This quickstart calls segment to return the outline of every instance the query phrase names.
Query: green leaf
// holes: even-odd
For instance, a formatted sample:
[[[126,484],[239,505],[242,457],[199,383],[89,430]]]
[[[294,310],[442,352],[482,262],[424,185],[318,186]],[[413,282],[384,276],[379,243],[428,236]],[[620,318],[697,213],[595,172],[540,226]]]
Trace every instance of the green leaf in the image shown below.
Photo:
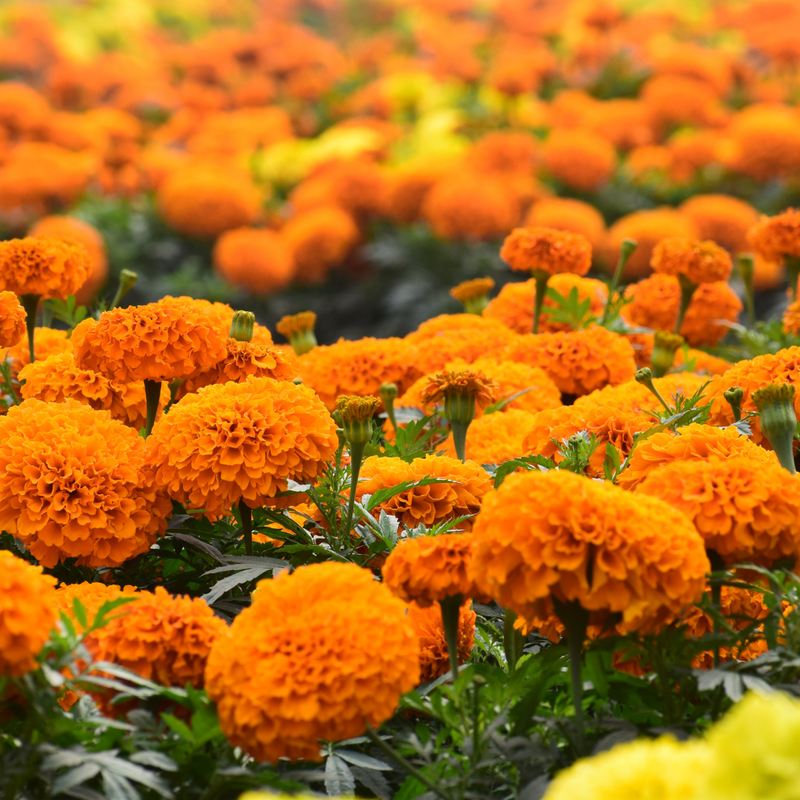
[[[173,732],[177,734],[181,739],[194,744],[196,740],[193,732],[187,724],[171,714],[167,713],[162,713],[161,718]]]

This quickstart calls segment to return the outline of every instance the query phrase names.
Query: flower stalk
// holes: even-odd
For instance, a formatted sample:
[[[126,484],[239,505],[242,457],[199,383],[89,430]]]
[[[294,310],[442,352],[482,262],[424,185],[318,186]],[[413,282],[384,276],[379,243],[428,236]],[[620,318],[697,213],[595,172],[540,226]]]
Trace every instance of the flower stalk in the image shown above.
[[[786,266],[792,299],[792,303],[798,299],[798,278],[800,278],[800,257],[788,254],[784,254],[784,262]]]
[[[653,382],[653,373],[651,369],[647,368],[640,368],[635,375],[635,380],[642,385],[646,386],[664,408],[668,413],[671,409],[656,388]]]
[[[797,474],[794,459],[794,439],[797,426],[797,420],[794,406],[795,388],[794,384],[772,384],[752,392],[752,398],[759,411],[761,428],[774,450],[782,466],[792,474]]]
[[[551,274],[543,270],[534,270],[533,275],[535,282],[535,291],[534,304],[532,333],[537,334],[539,330],[539,322],[549,279]]]
[[[589,618],[589,611],[583,608],[578,601],[561,602],[554,596],[553,601],[556,613],[566,630],[569,653],[569,659],[572,697],[575,715],[576,729],[576,742],[578,750],[582,753],[585,748],[585,725],[582,700],[583,696],[583,688],[581,672],[583,643],[585,641]]]
[[[453,596],[449,596],[439,601],[448,653],[453,680],[457,678],[459,669],[458,650],[458,633],[460,612],[464,599],[462,593]]]
[[[130,270],[123,269],[120,274],[119,285],[110,305],[109,310],[116,308],[125,296],[133,287],[136,283],[138,279],[138,274]]]
[[[619,258],[616,266],[614,274],[608,288],[608,298],[600,324],[604,324],[607,320],[609,311],[609,307],[616,295],[626,266],[630,258],[638,246],[638,242],[632,239],[623,239],[620,248]]]
[[[662,377],[667,374],[674,364],[676,351],[684,344],[684,338],[677,334],[660,331],[656,331],[654,335],[654,345],[651,358],[652,372],[655,377]]]
[[[384,382],[379,388],[379,394],[384,406],[387,416],[394,431],[397,431],[397,425],[394,407],[394,402],[398,395],[398,388],[396,384],[388,382]]]
[[[21,304],[25,310],[26,314],[26,325],[30,356],[30,363],[34,363],[35,359],[34,340],[37,315],[40,295],[30,294],[24,294],[19,297]]]
[[[738,422],[742,419],[742,411],[741,406],[744,395],[743,389],[737,385],[726,390],[723,394],[724,399],[728,402],[731,407],[735,423]]]
[[[693,296],[699,285],[688,279],[684,274],[678,274],[678,280],[680,285],[681,295],[679,309],[674,330],[675,335],[680,334],[680,330],[687,310],[691,302]]]
[[[750,253],[740,253],[737,258],[737,265],[738,271],[743,281],[745,293],[745,303],[747,311],[748,323],[751,328],[755,326],[756,320],[754,297],[754,256]]]
[[[249,556],[253,555],[252,526],[252,511],[242,498],[239,502],[239,506],[242,529],[242,535],[245,546],[245,553]]]
[[[288,340],[296,355],[300,356],[310,351],[318,345],[314,331],[317,315],[313,312],[308,311],[284,317],[276,323],[276,329]]]
[[[158,413],[161,393],[161,382],[150,380],[144,380],[144,384],[146,403],[146,422],[144,432],[145,439],[150,435]]]

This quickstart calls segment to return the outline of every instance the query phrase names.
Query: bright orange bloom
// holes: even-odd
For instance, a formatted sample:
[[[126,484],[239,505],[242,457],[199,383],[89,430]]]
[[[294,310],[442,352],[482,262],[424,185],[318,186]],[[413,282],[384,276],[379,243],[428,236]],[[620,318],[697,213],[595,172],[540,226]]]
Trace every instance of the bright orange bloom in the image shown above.
[[[57,403],[72,399],[99,411],[108,411],[113,419],[120,421],[138,431],[146,424],[146,399],[142,382],[123,383],[109,379],[98,373],[78,368],[75,364],[72,351],[67,351],[49,356],[26,366],[19,373],[19,379],[25,382],[19,391],[24,399],[35,398],[46,402]],[[163,409],[170,401],[169,385],[164,383],[162,387],[159,408]]]
[[[418,639],[420,648],[420,681],[424,683],[433,680],[451,670],[441,611],[438,606],[421,607],[412,602],[408,608],[408,618]],[[476,615],[469,600],[460,608],[457,637],[457,652],[459,663],[464,664],[469,660],[474,644]]]
[[[87,250],[76,242],[47,237],[29,237],[0,242],[0,289],[14,292],[18,295],[32,294],[45,298],[55,298],[64,299],[82,286],[89,274],[90,260]]]
[[[780,214],[772,217],[762,216],[758,222],[748,231],[748,241],[758,254],[768,261],[781,263],[785,256],[800,257],[800,210],[790,208]]]
[[[30,564],[3,549],[0,553],[0,676],[20,677],[36,668],[36,658],[47,640],[56,620],[55,578],[42,574],[42,567]]]
[[[794,334],[795,336],[800,335],[800,301],[796,301],[788,306],[784,312],[782,319],[783,329],[786,333]]]
[[[210,655],[206,671],[206,690],[217,706],[221,726],[232,745],[242,748],[258,761],[276,762],[280,757],[317,761],[322,759],[319,739],[334,742],[362,735],[368,723],[375,727],[393,715],[402,693],[412,690],[419,680],[419,644],[402,602],[392,596],[386,587],[374,581],[371,573],[354,565],[331,562],[300,567],[291,574],[283,572],[276,579],[260,581],[252,605],[236,617],[228,632],[219,637]]]
[[[193,298],[186,296],[180,296],[173,298],[168,296],[162,299],[174,299],[188,305],[200,316],[204,317],[218,332],[224,340],[228,339],[235,311],[229,304]],[[255,345],[273,345],[272,335],[268,328],[256,322],[251,343]]]
[[[541,199],[530,208],[525,220],[525,227],[544,227],[572,232],[584,236],[595,250],[602,245],[606,232],[605,222],[601,214],[592,206],[585,202],[568,198],[553,197]]]
[[[148,441],[151,461],[156,466],[158,483],[174,498],[190,509],[201,509],[210,515],[228,514],[241,500],[254,509],[272,502],[277,493],[286,490],[288,479],[303,483],[317,479],[325,469],[337,447],[336,426],[318,397],[310,389],[289,382],[251,376],[244,382],[208,386],[184,397],[155,425]]]
[[[54,354],[72,351],[72,340],[67,338],[67,331],[49,328],[36,327],[34,331],[34,340],[35,352],[39,359],[45,359]],[[30,353],[27,339],[25,335],[16,345],[7,350],[5,355],[11,361],[12,369],[12,374],[17,374],[22,368],[30,363]]]
[[[138,597],[140,593],[136,587],[129,585],[122,587],[117,585],[98,582],[84,582],[75,584],[61,584],[56,591],[55,602],[57,612],[63,612],[70,618],[78,632],[83,632],[84,628],[74,614],[74,600],[78,599],[86,612],[87,623],[91,626],[99,610],[104,603],[124,597]],[[111,612],[111,616],[116,616],[129,610],[128,604],[124,604]]]
[[[655,246],[651,259],[651,266],[657,274],[676,276],[682,275],[695,284],[709,283],[728,280],[732,270],[732,261],[729,253],[712,241],[699,241],[686,238],[672,237],[664,239]]]
[[[294,273],[294,266],[291,251],[284,238],[279,234],[270,230],[244,227],[225,231],[216,242],[213,252],[213,263],[218,274],[226,281],[255,295],[264,295],[277,292],[285,288],[290,282]]]
[[[107,412],[97,411],[73,400],[53,404],[31,399],[11,408],[0,421],[0,527],[16,535],[44,566],[50,567],[68,558],[77,558],[80,565],[115,567],[148,550],[165,528],[172,509],[169,500],[155,485],[153,471],[147,463],[145,442],[133,429],[111,418]]]
[[[461,395],[474,398],[476,407],[483,409],[495,400],[494,391],[498,386],[481,371],[467,368],[440,372],[427,377],[427,382],[422,391],[421,399],[424,404],[435,404],[440,401],[444,401],[449,395]]]
[[[144,380],[167,381],[185,377],[199,370],[208,369],[226,356],[225,339],[202,311],[178,298],[167,297],[157,302],[146,305],[112,309],[102,314],[98,322],[91,319],[84,320],[74,330],[72,339],[76,362],[81,368],[98,372],[114,380],[129,382]]]
[[[452,362],[459,361],[469,364],[484,357],[495,357],[518,338],[515,334],[500,323],[486,321],[486,325],[444,331],[419,340],[414,363],[417,374],[430,374],[443,369]],[[477,319],[483,319],[474,315],[452,315],[456,316],[471,316]]]
[[[751,205],[737,198],[720,194],[709,194],[705,195],[695,195],[680,205],[679,210],[693,222],[697,229],[698,237],[703,240],[710,240],[716,242],[734,254],[748,250],[747,232],[758,220],[758,214]]]
[[[543,147],[544,164],[551,174],[570,188],[585,192],[592,192],[610,180],[616,167],[617,157],[614,147],[605,138],[587,130],[552,130]]]
[[[490,332],[500,336],[505,336],[510,339],[505,325],[497,321],[473,314],[465,313],[443,314],[431,318],[420,324],[416,330],[406,335],[405,339],[415,344],[419,344],[430,341],[442,334],[447,334],[457,331],[479,331]]]
[[[705,541],[706,548],[715,552],[728,565],[751,561],[768,567],[779,559],[800,557],[800,494],[797,490],[797,479],[776,462],[771,463],[740,456],[699,460],[675,461],[652,472],[636,489],[637,493],[659,498],[691,520]]]
[[[622,488],[633,489],[659,467],[678,461],[706,460],[711,458],[726,459],[732,457],[746,457],[756,462],[778,464],[775,454],[753,443],[749,437],[742,434],[734,427],[721,428],[710,425],[696,423],[678,429],[676,434],[669,430],[662,431],[641,442],[635,450],[627,467],[620,476],[618,482]]]
[[[616,408],[620,412],[638,412],[651,410],[664,411],[651,391],[645,386],[634,380],[630,380],[614,386],[610,385],[577,398],[574,404],[577,408],[588,408],[592,406],[604,406]],[[693,395],[700,387],[707,383],[707,379],[687,372],[680,372],[653,379],[654,386],[667,402],[674,402],[678,394],[685,397]]]
[[[12,292],[2,291],[0,295],[0,347],[12,347],[20,342],[26,333],[26,313],[19,301],[17,295]]]
[[[562,471],[530,472],[509,476],[500,488],[488,494],[474,525],[474,545],[470,573],[480,588],[504,606],[512,609],[527,622],[549,619],[553,614],[552,597],[562,602],[577,601],[594,615],[592,622],[603,620],[608,613],[621,613],[621,631],[652,632],[702,595],[709,564],[700,535],[680,512],[655,499],[632,495],[612,485]]]
[[[795,175],[800,167],[800,132],[797,126],[796,110],[792,107],[766,103],[752,105],[735,115],[729,129],[730,137],[734,145],[734,150],[728,160],[731,169],[759,181],[766,181],[776,178],[785,178]]]
[[[447,175],[452,168],[452,164],[421,160],[404,163],[388,172],[382,202],[382,211],[396,224],[409,224],[416,221],[420,218],[425,199],[433,186]]]
[[[526,452],[523,443],[526,433],[536,420],[536,414],[526,410],[512,408],[503,412],[476,417],[468,429],[466,445],[466,455],[468,459],[480,464],[499,464],[507,460],[521,456]],[[455,458],[456,454],[451,435],[444,444],[445,455]]]
[[[584,276],[591,267],[591,245],[583,235],[542,227],[540,228],[516,228],[505,240],[499,255],[514,271],[541,272],[553,275],[560,273],[571,273]]]

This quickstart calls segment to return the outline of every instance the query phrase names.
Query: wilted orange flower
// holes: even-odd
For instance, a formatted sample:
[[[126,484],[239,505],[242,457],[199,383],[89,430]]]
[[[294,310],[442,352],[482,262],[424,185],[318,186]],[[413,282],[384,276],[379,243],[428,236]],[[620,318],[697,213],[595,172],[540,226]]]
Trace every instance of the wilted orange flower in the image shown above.
[[[407,611],[409,620],[419,641],[420,653],[420,681],[425,683],[443,675],[450,670],[450,664],[441,611],[438,606],[421,607],[415,603],[411,603]],[[476,614],[468,600],[460,608],[457,635],[457,654],[460,665],[469,660],[474,645]]]
[[[553,614],[552,596],[563,602],[576,601],[601,619],[609,612],[621,613],[621,630],[653,631],[702,595],[709,566],[701,537],[685,517],[662,501],[632,495],[612,485],[561,471],[519,473],[508,477],[500,488],[488,494],[474,525],[474,543],[470,574],[482,590],[529,622],[549,619]]]
[[[382,569],[383,581],[393,594],[408,603],[414,602],[421,607],[428,607],[449,597],[460,595],[466,599],[475,597],[480,594],[468,576],[468,566],[472,556],[472,537],[468,534],[449,533],[436,536],[423,536],[402,540],[387,557]]]
[[[474,462],[465,462],[445,456],[430,455],[407,464],[403,459],[372,456],[363,461],[357,491],[357,497],[395,486],[406,481],[420,481],[426,478],[445,479],[449,483],[436,483],[412,488],[400,493],[380,504],[375,513],[385,510],[387,514],[397,517],[405,527],[414,528],[421,524],[428,527],[464,516],[472,516],[478,511],[484,494],[490,489],[491,483],[485,470]],[[468,530],[471,526],[471,519],[460,522],[459,529]]]
[[[385,382],[395,383],[402,392],[419,374],[414,365],[416,358],[416,347],[403,339],[395,338],[379,339],[367,337],[356,341],[341,340],[332,345],[315,347],[298,359],[298,371],[305,384],[314,390],[329,409],[333,410],[337,396],[342,394],[362,396],[369,395],[379,396],[379,386]]]
[[[83,246],[75,242],[48,237],[28,237],[24,239],[0,241],[0,288],[21,295],[31,294],[46,298],[64,299],[77,291],[89,275],[90,265],[89,254]]]
[[[481,409],[493,402],[496,384],[481,371],[467,368],[440,372],[427,377],[427,382],[422,391],[421,399],[424,404],[434,404],[440,401],[444,401],[448,396],[457,395],[474,398],[476,407]]]
[[[17,295],[8,291],[0,291],[0,347],[12,347],[20,342],[26,333],[26,313],[19,301]]]
[[[780,214],[772,217],[762,216],[758,222],[748,231],[748,240],[750,244],[764,259],[774,262],[782,262],[785,256],[800,257],[800,210],[790,208]]]
[[[750,204],[737,198],[720,194],[706,194],[704,195],[694,195],[679,206],[679,210],[694,223],[699,238],[716,242],[734,254],[748,249],[747,232],[758,221],[758,214]]]
[[[98,372],[109,378],[123,382],[131,382],[144,380],[167,381],[185,377],[199,370],[210,368],[226,356],[225,339],[202,311],[178,298],[166,297],[156,303],[114,309],[101,314],[99,322],[89,318],[80,323],[73,332],[72,339],[76,362],[81,368]]]
[[[304,211],[288,221],[280,232],[294,261],[295,277],[298,282],[308,284],[324,281],[331,269],[341,265],[359,241],[361,236],[358,226],[351,214],[335,205],[318,207]]]
[[[535,278],[524,282],[506,284],[495,298],[490,301],[483,314],[484,318],[498,321],[520,334],[530,333],[533,322],[533,308],[535,293]],[[548,282],[548,287],[566,299],[573,288],[577,289],[579,301],[590,299],[590,311],[596,316],[601,316],[607,297],[607,285],[601,281],[568,273],[560,273],[552,276]],[[539,325],[540,332],[552,332],[571,329],[568,324],[552,321],[547,311],[557,306],[547,295],[544,300],[543,311]]]
[[[294,266],[291,251],[283,236],[271,230],[244,227],[225,231],[216,242],[213,252],[213,263],[218,274],[226,281],[255,295],[264,295],[277,292],[285,288],[293,278]]]
[[[131,428],[79,402],[47,403],[33,398],[11,408],[0,420],[0,527],[16,535],[44,566],[50,567],[67,558],[77,558],[80,565],[114,567],[146,551],[165,530],[172,508],[168,498],[155,486],[153,470],[148,465],[144,440]]]
[[[499,464],[507,460],[519,457],[524,454],[523,440],[527,431],[533,423],[537,415],[530,411],[513,408],[502,412],[476,417],[468,429],[466,445],[466,455],[468,459],[480,464]],[[455,458],[456,454],[452,436],[449,436],[443,447],[446,455]]]
[[[719,320],[736,322],[743,306],[737,295],[724,280],[711,283],[703,283],[697,288],[687,309],[679,332],[691,346],[712,346],[720,342],[731,329],[725,324],[715,324]],[[624,307],[623,316],[634,325],[665,331],[674,330],[681,300],[681,289],[678,278],[671,275],[655,274],[626,288],[625,296],[632,301]]]
[[[229,630],[217,639],[206,668],[206,690],[217,706],[221,726],[232,745],[240,747],[257,760],[274,762],[283,757],[316,761],[322,760],[319,739],[334,742],[362,735],[368,725],[376,726],[393,715],[402,693],[409,691],[419,682],[419,644],[402,602],[392,596],[386,587],[374,581],[371,573],[354,565],[331,562],[299,567],[294,573],[282,572],[276,579],[260,581],[252,605],[236,617]]]
[[[633,378],[636,368],[633,348],[625,338],[613,333],[602,327],[594,327],[583,330],[520,336],[503,351],[503,358],[539,367],[545,371],[563,394],[580,396],[608,385],[615,385]]]
[[[686,238],[671,237],[662,240],[655,246],[651,259],[651,266],[657,274],[676,276],[682,275],[695,284],[701,284],[728,280],[732,270],[732,261],[729,253],[712,241],[699,241]]]
[[[543,157],[545,166],[552,175],[570,188],[585,192],[595,191],[603,184],[607,183],[613,175],[617,162],[616,151],[606,138],[587,130],[552,130],[543,147]]]
[[[554,274],[561,273],[586,274],[591,266],[591,245],[584,236],[566,231],[560,231],[550,228],[516,228],[504,241],[500,254],[501,258],[515,271]]]
[[[67,338],[68,331],[49,328],[36,327],[34,331],[34,340],[35,352],[39,359],[45,359],[54,354],[72,351],[72,340]],[[12,375],[17,375],[20,370],[30,362],[30,352],[27,337],[23,337],[17,344],[6,351],[5,355],[11,362]]]
[[[544,227],[572,232],[584,236],[595,250],[602,245],[606,230],[604,219],[597,209],[585,202],[569,198],[554,197],[541,199],[530,208],[525,220],[525,227]]]
[[[678,429],[676,434],[669,430],[657,433],[640,443],[635,450],[626,469],[619,476],[618,483],[623,488],[632,489],[639,485],[647,476],[659,467],[678,461],[706,460],[713,458],[746,457],[756,462],[778,464],[774,452],[765,450],[752,442],[750,438],[742,434],[734,427],[721,428],[710,425],[695,423]]]
[[[0,676],[20,677],[36,668],[35,657],[39,654],[56,622],[55,578],[42,574],[42,567],[30,564],[6,550],[0,550]]]
[[[19,380],[25,382],[19,391],[24,399],[35,398],[46,402],[57,403],[72,399],[99,411],[108,411],[113,419],[124,423],[137,431],[144,427],[146,420],[146,399],[142,382],[126,383],[110,380],[98,373],[76,367],[72,351],[66,351],[29,364],[19,371]],[[169,403],[170,393],[168,383],[162,386],[159,408],[163,409]]]
[[[315,480],[324,471],[338,444],[335,424],[319,399],[309,388],[289,382],[251,376],[244,382],[208,386],[184,397],[155,425],[149,440],[151,461],[156,466],[158,483],[174,498],[190,509],[201,509],[210,515],[227,514],[242,500],[251,508],[260,508],[287,488],[288,479],[303,483]]]
[[[782,558],[797,558],[800,554],[800,494],[797,489],[797,478],[775,462],[758,461],[748,457],[731,456],[724,458],[712,457],[708,459],[672,462],[650,473],[636,489],[636,493],[660,498],[689,519],[703,538],[707,549],[713,551],[728,565],[751,562],[767,566]]]

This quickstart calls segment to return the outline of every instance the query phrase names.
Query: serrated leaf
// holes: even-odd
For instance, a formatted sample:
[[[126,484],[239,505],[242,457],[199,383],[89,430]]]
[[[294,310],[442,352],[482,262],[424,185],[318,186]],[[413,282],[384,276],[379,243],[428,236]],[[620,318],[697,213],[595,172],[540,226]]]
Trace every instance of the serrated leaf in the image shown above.
[[[130,756],[130,760],[135,763],[147,767],[152,767],[169,772],[178,770],[178,764],[166,755],[157,751],[140,751]]]
[[[102,769],[103,787],[106,797],[110,800],[141,800],[140,794],[126,778],[115,775],[111,770]]]
[[[161,718],[171,730],[183,739],[189,742],[194,742],[195,740],[194,733],[188,725],[171,714],[163,713]]]
[[[57,777],[53,782],[51,791],[53,795],[65,792],[97,776],[100,772],[100,766],[95,763],[84,763]]]
[[[364,769],[357,767],[353,767],[352,772],[357,781],[363,785],[368,789],[380,800],[392,800],[392,792],[390,784],[380,772]]]
[[[354,751],[343,749],[337,749],[335,754],[349,763],[369,770],[392,771],[394,768],[387,763],[373,757]]]
[[[325,787],[329,796],[334,797],[338,797],[344,795],[353,795],[355,788],[355,780],[351,771],[345,762],[335,754],[330,754],[327,759],[325,766]]]

